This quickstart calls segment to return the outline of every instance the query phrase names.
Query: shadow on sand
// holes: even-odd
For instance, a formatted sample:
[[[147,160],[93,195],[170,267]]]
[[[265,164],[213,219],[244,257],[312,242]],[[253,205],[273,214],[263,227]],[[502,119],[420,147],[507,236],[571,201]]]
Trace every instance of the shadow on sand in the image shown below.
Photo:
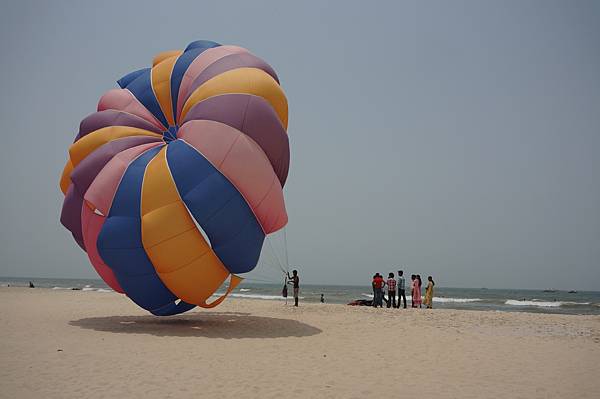
[[[103,332],[145,334],[160,336],[223,338],[227,339],[252,338],[304,337],[319,334],[322,330],[304,323],[293,320],[266,317],[252,316],[247,313],[227,312],[223,313],[209,312],[169,317],[143,316],[116,316],[85,318],[68,322],[70,325]]]

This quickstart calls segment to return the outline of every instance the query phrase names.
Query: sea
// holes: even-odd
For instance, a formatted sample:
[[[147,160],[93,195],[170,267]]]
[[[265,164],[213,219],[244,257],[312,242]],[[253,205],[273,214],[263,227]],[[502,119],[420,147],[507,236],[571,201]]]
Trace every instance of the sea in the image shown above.
[[[591,315],[600,315],[600,291],[577,291],[505,289],[436,287],[433,300],[435,308],[520,312]],[[372,299],[372,291],[370,286],[314,285],[305,284],[300,287],[300,302],[319,303],[322,293],[326,303],[345,304],[358,299]],[[93,291],[109,293],[113,291],[102,280],[96,279],[61,279],[0,277],[0,287],[28,287],[30,281],[38,288],[61,290],[79,290],[87,292]],[[282,296],[282,284],[267,284],[243,281],[232,293],[232,297],[263,300],[286,301]],[[406,299],[410,308],[410,298]]]

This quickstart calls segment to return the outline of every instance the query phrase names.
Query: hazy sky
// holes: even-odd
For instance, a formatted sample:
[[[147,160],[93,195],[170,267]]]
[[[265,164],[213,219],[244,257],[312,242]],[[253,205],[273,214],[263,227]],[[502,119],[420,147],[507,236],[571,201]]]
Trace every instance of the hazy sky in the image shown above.
[[[13,1],[0,7],[0,117],[4,131],[0,173],[1,188],[0,276],[96,277],[92,265],[59,222],[62,197],[57,183],[81,119],[95,110],[98,98],[125,73],[149,65],[156,52],[185,47],[191,40],[204,39],[243,46],[269,62],[278,73],[290,105],[291,169],[285,192],[289,219],[287,233],[290,263],[298,265],[305,282],[368,284],[372,273],[393,271],[400,265],[409,273],[431,274],[441,286],[600,289],[600,3],[583,1],[357,2],[226,1],[158,2]]]

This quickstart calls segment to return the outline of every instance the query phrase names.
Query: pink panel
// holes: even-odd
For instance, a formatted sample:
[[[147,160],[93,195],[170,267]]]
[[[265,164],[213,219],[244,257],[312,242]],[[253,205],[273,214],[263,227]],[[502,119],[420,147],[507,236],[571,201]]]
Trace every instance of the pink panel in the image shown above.
[[[287,224],[288,218],[285,208],[283,194],[283,192],[279,181],[276,176],[273,181],[272,185],[263,199],[256,207],[254,211],[256,215],[262,215],[263,217],[262,225],[265,226],[265,233],[268,234],[279,230]],[[272,211],[281,203],[282,210],[277,212]]]
[[[84,195],[84,199],[91,204],[104,215],[108,215],[115,194],[122,177],[130,163],[144,152],[154,147],[164,145],[164,143],[149,143],[125,150],[114,156],[98,174]]]
[[[209,65],[222,58],[228,55],[240,53],[246,53],[249,51],[237,46],[228,45],[226,46],[220,46],[206,50],[199,55],[189,66],[182,79],[178,95],[176,119],[178,122],[182,108],[190,93],[188,92],[191,85],[195,78],[201,74]]]
[[[82,207],[82,214],[81,214],[83,229],[83,238],[87,249],[87,253],[91,263],[99,275],[111,289],[120,293],[124,293],[113,272],[105,263],[100,256],[96,245],[97,239],[105,220],[105,217],[95,214],[85,203]]]
[[[97,109],[98,112],[109,109],[127,112],[142,118],[154,125],[162,131],[166,129],[154,116],[151,112],[146,109],[128,89],[111,89],[100,98]]]
[[[287,221],[287,217],[281,185],[268,159],[256,142],[238,130],[222,123],[208,120],[194,120],[185,123],[178,132],[177,136],[191,145],[207,159],[237,188],[253,211],[263,229],[266,234],[273,232],[283,227]]]

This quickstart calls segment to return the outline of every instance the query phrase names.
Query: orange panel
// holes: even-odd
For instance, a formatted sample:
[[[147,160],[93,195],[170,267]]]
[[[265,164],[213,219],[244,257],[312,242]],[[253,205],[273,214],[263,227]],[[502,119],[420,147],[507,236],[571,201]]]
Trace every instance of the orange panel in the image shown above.
[[[184,52],[181,50],[168,50],[170,51],[165,51],[157,54],[153,59],[153,64],[151,65],[155,66],[160,63],[166,59],[174,56],[176,57],[182,54]]]
[[[160,106],[170,126],[175,125],[174,121],[171,97],[171,84],[170,80],[173,67],[179,56],[172,56],[165,59],[153,67],[151,73],[152,88]]]
[[[69,149],[70,158],[73,166],[77,166],[81,161],[97,148],[109,142],[123,137],[134,136],[150,136],[160,138],[162,138],[162,135],[138,128],[122,126],[112,126],[99,129],[83,137],[72,145]]]
[[[70,159],[69,159],[65,165],[63,169],[63,173],[62,173],[60,181],[60,187],[62,192],[66,195],[68,188],[71,183],[70,179],[70,175],[74,168],[72,163]]]
[[[181,121],[193,105],[210,97],[223,94],[232,93],[244,93],[251,94],[262,97],[269,102],[277,114],[283,126],[287,131],[288,113],[288,106],[286,97],[278,83],[268,74],[260,69],[252,68],[238,68],[220,74],[205,82],[194,91],[187,100],[183,107],[181,115]]]
[[[207,306],[206,301],[222,284],[230,274],[197,229],[193,220],[178,193],[167,165],[165,146],[149,164],[146,170],[143,183],[141,208],[142,218],[142,243],[159,276],[163,282],[176,296],[189,303]]]

